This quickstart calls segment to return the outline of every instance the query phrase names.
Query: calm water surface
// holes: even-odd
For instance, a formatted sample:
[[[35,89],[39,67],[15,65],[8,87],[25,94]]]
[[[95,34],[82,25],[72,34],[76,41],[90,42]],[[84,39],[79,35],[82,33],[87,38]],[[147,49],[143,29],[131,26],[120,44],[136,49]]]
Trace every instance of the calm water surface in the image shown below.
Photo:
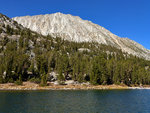
[[[66,91],[62,91],[58,90],[60,91],[0,91],[0,113],[150,113],[150,90],[86,90]]]

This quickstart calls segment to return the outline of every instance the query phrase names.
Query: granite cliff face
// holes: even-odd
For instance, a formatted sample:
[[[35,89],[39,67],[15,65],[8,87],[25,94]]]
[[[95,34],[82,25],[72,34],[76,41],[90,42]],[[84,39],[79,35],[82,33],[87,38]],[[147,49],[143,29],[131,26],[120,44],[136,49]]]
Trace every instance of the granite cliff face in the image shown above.
[[[61,37],[66,40],[80,42],[97,42],[102,44],[111,45],[120,49],[124,52],[126,52],[130,54],[150,60],[150,50],[148,50],[141,45],[127,38],[121,38],[115,35],[103,27],[100,26],[91,22],[92,21],[83,20],[79,17],[77,16],[73,16],[69,14],[55,13],[56,14],[51,14],[32,16],[17,17],[13,18],[13,19],[23,26],[37,32],[42,34],[43,35],[51,35],[55,37]]]

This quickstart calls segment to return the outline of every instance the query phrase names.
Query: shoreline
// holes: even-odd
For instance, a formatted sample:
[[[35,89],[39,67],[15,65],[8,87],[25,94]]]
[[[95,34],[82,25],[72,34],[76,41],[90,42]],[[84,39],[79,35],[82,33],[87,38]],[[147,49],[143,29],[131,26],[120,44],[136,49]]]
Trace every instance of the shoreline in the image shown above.
[[[138,86],[139,87],[131,87],[123,85],[87,85],[81,84],[73,85],[69,84],[71,85],[57,85],[51,84],[47,86],[41,87],[43,86],[39,86],[39,84],[28,82],[23,82],[23,85],[16,85],[13,83],[0,84],[0,91],[7,90],[5,91],[10,90],[10,91],[13,90],[11,91],[16,90],[32,90],[30,91],[35,90],[107,90],[111,89],[109,90],[114,89],[114,90],[117,89],[121,89],[119,90],[124,89],[150,89],[150,86],[146,86],[142,87]]]

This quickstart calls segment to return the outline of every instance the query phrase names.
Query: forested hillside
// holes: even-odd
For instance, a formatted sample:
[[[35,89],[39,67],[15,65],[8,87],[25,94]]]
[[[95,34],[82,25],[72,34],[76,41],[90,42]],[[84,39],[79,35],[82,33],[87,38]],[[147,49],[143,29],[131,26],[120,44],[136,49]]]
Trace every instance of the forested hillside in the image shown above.
[[[24,81],[30,81],[43,84],[41,85],[46,85],[46,82],[51,80],[49,77],[49,73],[53,72],[57,73],[57,80],[61,83],[66,80],[71,79],[79,82],[80,83],[85,82],[89,82],[94,85],[99,84],[124,84],[128,85],[135,84],[139,85],[142,84],[150,84],[150,61],[149,61],[124,53],[120,50],[114,47],[93,42],[94,43],[83,42],[79,43],[63,40],[59,37],[55,38],[49,35],[47,36],[43,36],[34,32],[33,32],[28,29],[21,29],[19,28],[15,29],[8,25],[1,25],[0,32],[0,83],[14,82],[20,85]]]

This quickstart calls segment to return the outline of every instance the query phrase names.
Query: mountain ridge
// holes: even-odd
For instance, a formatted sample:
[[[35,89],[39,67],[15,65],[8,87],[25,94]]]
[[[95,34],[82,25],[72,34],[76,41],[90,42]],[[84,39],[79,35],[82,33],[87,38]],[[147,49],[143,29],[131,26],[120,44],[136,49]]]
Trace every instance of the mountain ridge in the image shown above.
[[[92,23],[92,22],[87,20],[83,20],[79,17],[77,16],[73,16],[70,14],[64,14],[59,12],[57,13],[42,15],[29,16],[17,17],[13,18],[13,19],[23,26],[30,29],[43,35],[51,35],[54,37],[60,37],[66,40],[78,42],[97,42],[101,44],[110,45],[122,50],[124,52],[126,52],[130,54],[150,60],[150,50],[147,49],[143,46],[136,42],[127,38],[121,38],[118,36],[112,33],[108,30],[101,26],[97,24]]]

